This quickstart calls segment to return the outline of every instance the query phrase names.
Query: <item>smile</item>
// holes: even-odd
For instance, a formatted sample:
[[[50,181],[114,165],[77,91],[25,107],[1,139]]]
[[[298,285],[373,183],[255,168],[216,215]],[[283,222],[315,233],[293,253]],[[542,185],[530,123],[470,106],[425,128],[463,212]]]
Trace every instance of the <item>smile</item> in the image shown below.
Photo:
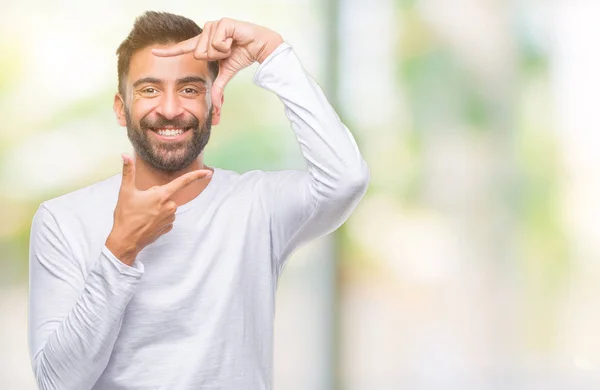
[[[183,137],[191,128],[157,128],[155,129],[151,128],[150,130],[161,139],[175,140]]]

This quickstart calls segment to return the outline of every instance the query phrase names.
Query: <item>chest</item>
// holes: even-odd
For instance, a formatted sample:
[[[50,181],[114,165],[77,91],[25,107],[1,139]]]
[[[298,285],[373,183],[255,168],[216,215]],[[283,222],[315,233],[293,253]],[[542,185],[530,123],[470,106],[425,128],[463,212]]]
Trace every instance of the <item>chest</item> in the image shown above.
[[[123,324],[126,332],[129,326],[137,332],[143,329],[145,334],[164,337],[172,334],[177,336],[198,334],[205,326],[213,327],[216,321],[234,326],[236,320],[250,316],[262,307],[270,307],[274,299],[275,283],[273,272],[268,221],[260,214],[250,209],[243,212],[225,208],[221,211],[201,215],[190,213],[177,217],[173,230],[162,236],[139,253],[137,260],[144,264],[144,273],[137,290],[127,308]]]

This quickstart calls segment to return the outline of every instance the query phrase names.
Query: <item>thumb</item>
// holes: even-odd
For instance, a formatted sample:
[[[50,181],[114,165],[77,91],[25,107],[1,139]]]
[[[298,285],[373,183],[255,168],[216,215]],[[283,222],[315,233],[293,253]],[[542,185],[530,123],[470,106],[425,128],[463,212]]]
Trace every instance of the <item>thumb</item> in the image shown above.
[[[135,166],[133,161],[131,157],[125,154],[121,154],[123,161],[122,177],[121,188],[126,187],[135,188]]]
[[[228,68],[223,66],[220,63],[220,67],[218,75],[213,84],[211,91],[211,96],[212,104],[216,107],[220,108],[222,103],[222,98],[224,89],[228,82],[232,79],[236,72]]]

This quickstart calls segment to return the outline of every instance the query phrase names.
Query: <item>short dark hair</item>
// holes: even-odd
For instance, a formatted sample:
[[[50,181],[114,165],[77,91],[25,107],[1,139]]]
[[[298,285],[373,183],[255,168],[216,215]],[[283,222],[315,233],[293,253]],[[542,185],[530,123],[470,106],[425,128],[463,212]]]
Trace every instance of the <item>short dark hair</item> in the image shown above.
[[[118,74],[118,86],[119,92],[125,98],[125,81],[130,65],[131,59],[135,52],[155,44],[166,44],[175,43],[192,38],[200,34],[203,30],[193,21],[185,17],[165,12],[148,11],[136,18],[134,25],[126,39],[121,43],[116,52],[118,58],[117,62]],[[209,72],[215,79],[218,73],[219,66],[217,61],[208,61]]]

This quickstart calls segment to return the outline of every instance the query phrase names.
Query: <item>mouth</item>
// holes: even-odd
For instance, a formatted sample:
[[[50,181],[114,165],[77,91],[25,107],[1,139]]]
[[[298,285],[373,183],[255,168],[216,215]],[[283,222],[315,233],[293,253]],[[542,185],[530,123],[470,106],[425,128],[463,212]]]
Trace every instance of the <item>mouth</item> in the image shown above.
[[[162,128],[149,128],[150,131],[158,138],[162,140],[176,140],[183,139],[192,127],[181,128],[169,127],[164,127]]]

